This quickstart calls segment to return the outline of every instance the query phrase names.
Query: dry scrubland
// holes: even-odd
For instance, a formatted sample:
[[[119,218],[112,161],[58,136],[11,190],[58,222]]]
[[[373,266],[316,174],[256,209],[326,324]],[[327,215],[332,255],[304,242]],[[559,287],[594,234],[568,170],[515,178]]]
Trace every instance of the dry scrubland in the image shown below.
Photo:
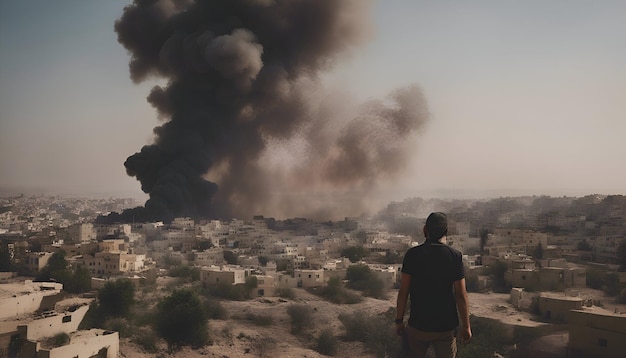
[[[391,290],[387,300],[365,298],[359,304],[337,305],[329,302],[302,289],[294,289],[295,299],[283,299],[275,297],[259,298],[247,301],[234,301],[222,300],[221,303],[230,317],[226,320],[209,320],[211,344],[199,349],[184,348],[171,354],[167,353],[167,345],[163,342],[158,343],[159,353],[147,353],[128,338],[120,338],[120,356],[129,358],[168,357],[194,358],[199,357],[233,358],[240,357],[328,357],[318,353],[313,349],[315,340],[323,329],[331,328],[339,338],[346,332],[338,318],[341,313],[377,314],[382,313],[395,306],[395,292]],[[311,322],[302,334],[295,335],[291,333],[291,319],[287,312],[288,306],[305,304],[313,310]],[[363,344],[358,342],[345,342],[340,339],[335,357],[375,357],[367,352]],[[271,323],[266,326],[258,326],[245,318],[250,315],[261,317],[271,316]],[[140,302],[147,306],[154,304],[156,300],[153,293],[138,293]],[[160,279],[158,296],[167,295],[168,291],[162,289],[165,280]],[[380,329],[394,330],[392,325]]]
[[[338,318],[340,314],[351,314],[374,315],[381,314],[395,307],[396,290],[390,290],[385,301],[365,297],[361,303],[339,305],[331,303],[302,289],[294,289],[295,299],[284,299],[275,297],[259,298],[247,301],[236,301],[222,300],[221,304],[228,314],[228,320],[210,320],[209,327],[211,344],[199,349],[183,348],[173,353],[168,353],[166,344],[160,340],[158,344],[159,351],[155,353],[146,352],[129,338],[120,338],[120,356],[129,358],[168,357],[194,358],[199,357],[224,358],[247,357],[327,357],[314,350],[315,341],[322,330],[330,328],[340,340],[334,357],[340,358],[357,357],[367,358],[376,356],[367,350],[362,342],[344,342],[345,328]],[[509,302],[509,295],[494,293],[469,293],[471,314],[500,321],[509,325],[532,327],[547,324],[538,321],[531,313],[517,310]],[[179,288],[174,278],[160,278],[157,292],[137,292],[140,307],[152,307],[160,297],[170,294],[172,288]],[[312,317],[310,322],[302,333],[296,335],[291,332],[291,320],[287,310],[291,305],[308,305],[312,310]],[[626,311],[626,305],[614,304],[611,298],[605,297],[602,291],[585,288],[578,290],[582,298],[591,298],[603,302],[605,309],[611,311]],[[271,317],[271,322],[260,327],[245,317]],[[553,342],[556,347],[567,344],[567,332],[558,335],[558,342]],[[528,306],[533,293],[526,294],[525,305]],[[382,330],[394,330],[391,324],[386,327],[378,327]],[[541,345],[551,344],[544,339]]]

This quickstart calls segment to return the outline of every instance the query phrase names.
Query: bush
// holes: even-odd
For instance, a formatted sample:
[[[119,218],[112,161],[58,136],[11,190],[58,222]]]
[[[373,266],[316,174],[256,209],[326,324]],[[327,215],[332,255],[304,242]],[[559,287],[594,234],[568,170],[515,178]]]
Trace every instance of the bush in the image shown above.
[[[224,282],[220,282],[214,285],[212,285],[208,288],[208,292],[210,295],[225,299],[237,301],[242,301],[247,300],[252,298],[254,289],[257,287],[257,279],[255,276],[251,276],[246,279],[246,284],[241,284],[233,285],[229,283]]]
[[[490,357],[494,356],[494,352],[498,352],[503,353],[505,350],[505,345],[512,342],[507,342],[504,336],[504,325],[498,322],[487,319],[482,319],[472,316],[471,319],[471,324],[473,335],[471,343],[466,345],[458,345],[458,351],[457,358]]]
[[[228,317],[228,312],[224,307],[219,300],[207,299],[206,302],[206,309],[207,315],[209,319],[215,319],[226,320]]]
[[[271,357],[275,357],[275,354],[271,354],[277,344],[276,340],[272,337],[262,336],[254,341],[253,346],[254,349],[260,358]]]
[[[70,336],[66,333],[59,333],[53,337],[53,341],[52,343],[54,347],[59,347],[68,344],[70,341]]]
[[[327,328],[322,331],[318,337],[316,341],[315,350],[320,353],[329,356],[333,356],[337,353],[338,340],[331,329]]]
[[[340,279],[336,277],[332,277],[328,282],[326,286],[314,290],[310,290],[310,292],[322,297],[331,302],[338,304],[353,304],[358,303],[362,301],[362,299],[359,295],[347,290],[344,288]]]
[[[290,299],[292,300],[296,298],[296,296],[294,290],[290,288],[279,288],[276,290],[276,294],[280,297],[286,299]]]
[[[155,312],[153,311],[141,311],[143,312],[139,312],[134,315],[134,323],[138,326],[152,326],[155,324],[156,320]]]
[[[103,326],[104,329],[118,332],[120,337],[124,338],[131,337],[133,329],[127,320],[124,318],[117,317],[119,318],[113,318],[106,321]]]
[[[172,266],[168,271],[168,275],[172,277],[178,277],[182,278],[186,281],[194,282],[200,280],[200,269],[197,267],[191,267],[187,265],[180,265],[176,266]]]
[[[302,304],[295,304],[291,305],[287,308],[287,312],[291,319],[291,326],[293,334],[298,334],[303,332],[307,325],[310,326],[311,321],[312,317],[312,310],[310,306]]]
[[[158,338],[154,332],[150,330],[143,329],[137,332],[133,338],[132,341],[136,344],[142,347],[146,352],[150,353],[154,353],[158,352],[157,342]]]
[[[343,249],[340,254],[343,257],[347,257],[350,261],[354,263],[359,261],[364,257],[366,256],[366,250],[361,246],[351,246],[353,247],[348,247]]]
[[[357,312],[350,314],[340,314],[339,318],[346,330],[346,334],[345,339],[349,341],[359,341],[364,343],[368,350],[372,352],[377,358],[392,357],[396,357],[400,355],[401,349],[400,341],[391,327],[393,327],[393,321],[395,313],[395,309],[390,308],[387,312],[377,315],[366,315],[361,312]]]
[[[173,351],[182,345],[190,345],[194,347],[204,346],[208,341],[208,319],[205,307],[198,296],[190,290],[184,289],[174,291],[171,296],[166,297],[160,301],[157,307],[157,316],[156,329],[160,336],[164,338],[168,344],[169,351]]]
[[[103,314],[107,316],[118,317],[126,316],[129,312],[131,307],[134,302],[134,296],[135,288],[132,282],[126,278],[113,281],[108,281],[103,288],[99,290],[98,295],[99,304]]]
[[[381,298],[385,298],[385,293],[383,281],[376,277],[374,273],[370,270],[369,266],[363,265],[352,265],[347,269],[346,278],[348,281],[347,287],[353,289],[361,291],[366,297]]]

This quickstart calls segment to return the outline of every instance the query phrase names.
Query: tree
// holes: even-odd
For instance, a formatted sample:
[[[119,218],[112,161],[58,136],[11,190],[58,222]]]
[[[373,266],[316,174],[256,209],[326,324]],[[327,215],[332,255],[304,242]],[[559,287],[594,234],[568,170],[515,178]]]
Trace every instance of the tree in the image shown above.
[[[321,332],[316,341],[315,350],[320,353],[324,355],[330,356],[334,356],[337,352],[338,340],[334,334],[331,328],[326,328]]]
[[[65,257],[65,251],[58,251],[53,254],[50,258],[47,263],[37,276],[37,280],[48,280],[52,278],[62,283],[66,283],[62,281],[67,281],[68,272],[68,263]]]
[[[393,264],[402,263],[403,261],[404,255],[399,253],[396,251],[387,250],[385,254],[383,261],[384,264]]]
[[[294,304],[287,307],[287,312],[291,319],[292,333],[297,334],[302,333],[305,327],[311,327],[312,311],[311,307],[307,305],[303,304]]]
[[[205,307],[198,296],[193,291],[186,289],[181,289],[173,292],[171,296],[167,296],[158,303],[157,312],[156,330],[161,337],[168,343],[168,347],[171,352],[183,345],[190,345],[196,347],[204,346],[208,341],[208,316]]]
[[[70,281],[67,285],[63,286],[65,290],[72,293],[79,293],[86,292],[91,290],[91,275],[88,269],[82,266],[78,266],[74,272]]]
[[[75,271],[72,271],[65,257],[65,251],[59,251],[52,255],[46,265],[37,276],[36,279],[44,281],[52,279],[63,284],[63,289],[68,292],[73,293],[79,293],[89,291],[91,288],[91,276],[88,270],[80,265]]]
[[[490,268],[490,274],[493,278],[494,286],[494,291],[500,291],[500,292],[508,290],[508,286],[505,279],[505,274],[508,269],[507,263],[500,261],[496,261]]]
[[[233,265],[237,264],[237,256],[233,251],[225,250],[224,249],[223,255],[226,262]]]
[[[374,275],[369,266],[363,265],[352,265],[347,269],[346,278],[349,281],[347,285],[350,288],[361,291],[367,296],[376,298],[380,298],[384,297],[384,282]]]
[[[485,228],[481,228],[479,231],[480,242],[479,244],[480,248],[480,252],[481,254],[484,253],[484,248],[488,240],[488,238],[489,230]]]
[[[121,317],[127,315],[134,301],[135,288],[132,282],[128,279],[119,279],[121,280],[108,281],[103,288],[99,290],[98,295],[99,304],[105,316]]]
[[[341,257],[347,257],[351,262],[355,263],[359,261],[364,257],[366,253],[363,247],[361,246],[354,246],[343,249],[341,252]]]
[[[204,251],[213,247],[214,246],[211,241],[205,240],[201,241],[199,241],[196,245],[196,249],[199,251]]]

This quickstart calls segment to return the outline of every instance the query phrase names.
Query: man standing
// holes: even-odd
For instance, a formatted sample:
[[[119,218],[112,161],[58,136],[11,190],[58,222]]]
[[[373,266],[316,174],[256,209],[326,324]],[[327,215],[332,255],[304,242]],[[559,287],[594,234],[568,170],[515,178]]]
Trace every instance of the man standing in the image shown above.
[[[459,324],[459,316],[461,321],[460,339],[463,344],[468,343],[472,336],[469,319],[468,299],[466,290],[462,254],[446,244],[447,226],[447,216],[439,211],[430,214],[423,229],[426,240],[424,244],[409,249],[404,257],[400,287],[397,299],[396,332],[407,339],[411,357],[425,357],[428,347],[432,345],[437,358],[454,358],[456,354],[456,334]],[[408,325],[404,325],[404,317],[409,295],[411,303]]]

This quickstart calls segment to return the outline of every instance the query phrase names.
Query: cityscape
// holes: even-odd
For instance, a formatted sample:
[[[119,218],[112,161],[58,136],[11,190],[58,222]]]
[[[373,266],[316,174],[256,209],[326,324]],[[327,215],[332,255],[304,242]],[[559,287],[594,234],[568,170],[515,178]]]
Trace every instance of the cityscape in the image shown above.
[[[461,357],[478,357],[488,349],[503,357],[617,357],[622,355],[626,324],[626,197],[620,195],[572,197],[529,196],[474,200],[455,200],[412,198],[390,203],[374,215],[319,222],[304,218],[277,219],[260,216],[228,220],[196,220],[186,217],[156,222],[100,224],[98,219],[138,204],[136,200],[119,198],[87,199],[38,194],[1,198],[0,231],[2,275],[2,347],[5,356],[27,356],[33,352],[53,356],[90,352],[88,356],[150,356],[161,349],[185,356],[237,357],[248,353],[258,356],[349,356],[357,349],[362,356],[383,357],[401,355],[401,345],[391,328],[403,256],[407,249],[424,242],[420,229],[431,210],[447,211],[450,221],[447,243],[462,252],[475,337],[472,343],[458,349]],[[206,340],[194,341],[190,336],[173,338],[158,330],[158,323],[142,321],[141,317],[158,311],[167,297],[186,291],[211,311],[204,319]],[[135,297],[120,313],[107,306],[106,291],[117,292],[126,282]],[[353,332],[356,318],[373,330],[366,339]],[[53,268],[60,259],[66,266]]]
[[[0,358],[103,358],[408,357],[422,339],[409,338],[412,330],[443,333],[457,358],[623,358],[626,351],[626,143],[625,105],[626,2],[553,0],[516,2],[315,0],[131,0],[91,2],[62,0],[0,0]],[[432,252],[454,261],[454,273],[430,268],[441,263]],[[417,290],[425,281],[439,295],[419,296]],[[432,232],[425,223],[432,212],[439,226]],[[428,358],[434,358],[437,345],[429,338]]]

